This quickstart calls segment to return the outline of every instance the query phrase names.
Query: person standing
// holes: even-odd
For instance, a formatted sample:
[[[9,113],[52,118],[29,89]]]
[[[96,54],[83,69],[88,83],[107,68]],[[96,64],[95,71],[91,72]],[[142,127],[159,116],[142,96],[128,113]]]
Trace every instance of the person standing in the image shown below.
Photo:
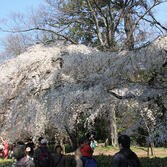
[[[83,167],[83,163],[81,157],[82,159],[82,155],[80,151],[80,147],[75,151],[75,155],[76,167]]]
[[[90,141],[90,145],[93,151],[98,145],[98,144],[96,140],[94,139],[94,135],[91,135],[89,139]]]
[[[55,155],[53,157],[53,167],[68,167],[67,159],[66,159],[65,155],[62,154],[62,150],[63,150],[61,146],[59,145],[58,144],[55,148]]]
[[[84,138],[81,138],[79,142],[80,146],[80,151],[82,155],[88,157],[92,157],[93,153],[93,151],[90,145],[90,142],[88,138],[86,137],[82,137]]]
[[[50,150],[49,150],[47,145],[47,141],[46,139],[42,139],[40,142],[40,146],[36,149],[34,153],[34,157],[35,167],[51,167],[52,165],[52,158]]]
[[[9,146],[7,142],[5,141],[4,140],[2,137],[0,138],[4,147],[3,151],[4,157],[4,159],[7,159],[8,157],[9,150]]]
[[[85,137],[81,139],[79,143],[80,145],[80,146],[75,152],[76,167],[85,167],[83,166],[90,167],[97,167],[97,164],[94,158],[93,157],[93,151],[91,147],[90,148],[90,143],[88,138],[86,137]]]
[[[4,148],[4,147],[1,143],[0,145],[0,158],[4,159],[4,150],[3,152]]]
[[[140,162],[137,156],[130,148],[130,137],[126,135],[122,135],[118,138],[118,142],[120,150],[120,151],[114,155],[112,165],[112,167],[141,167]]]
[[[31,138],[30,137],[27,141],[26,146],[26,152],[28,157],[32,159],[33,159],[34,149],[35,146]]]
[[[30,159],[27,158],[25,152],[25,146],[23,145],[18,145],[14,147],[13,150],[13,156],[14,156],[16,160],[12,165],[12,167],[35,167],[35,166],[34,162]]]

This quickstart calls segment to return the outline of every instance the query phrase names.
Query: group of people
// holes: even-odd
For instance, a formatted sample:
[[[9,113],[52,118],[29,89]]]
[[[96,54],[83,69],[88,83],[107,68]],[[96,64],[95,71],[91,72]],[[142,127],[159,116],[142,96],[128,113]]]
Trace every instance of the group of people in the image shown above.
[[[67,161],[65,157],[62,153],[62,148],[60,145],[56,145],[54,154],[52,154],[48,147],[48,143],[47,139],[43,138],[39,138],[39,141],[38,146],[36,149],[31,143],[27,144],[17,144],[13,149],[13,156],[14,156],[16,160],[13,164],[12,167],[68,167]]]
[[[48,142],[47,140],[43,138],[39,138],[38,148],[34,148],[34,146],[33,142],[23,143],[24,142],[19,142],[14,146],[13,151],[13,156],[15,157],[15,161],[12,166],[13,167],[69,167],[68,162],[66,156],[62,154],[62,148],[59,144],[55,148],[55,153],[53,154],[52,155],[48,147]],[[115,154],[112,160],[112,167],[140,167],[140,163],[138,158],[136,154],[130,149],[130,137],[126,135],[122,135],[118,138],[118,142],[120,150],[119,152]],[[76,149],[75,154],[76,167],[97,167],[98,165],[96,161],[93,157],[94,148],[97,146],[97,142],[94,139],[92,135],[90,138],[86,137],[82,138],[79,142],[79,147]],[[4,146],[3,151],[3,153],[0,152],[0,157],[1,155],[5,158],[7,158],[9,150],[9,147],[7,152],[5,149],[5,147],[7,148],[6,142],[1,138],[1,140]]]
[[[130,137],[126,135],[121,135],[120,137],[119,135],[118,142],[120,151],[114,155],[113,159],[112,160],[112,167],[141,167],[141,165],[139,159],[135,153],[130,149]],[[93,152],[93,148],[90,146],[92,146],[96,143],[92,137],[91,143],[88,139],[82,140],[80,142],[80,147],[76,150],[75,155],[76,163],[76,167],[97,167],[98,165],[95,160],[92,156]]]
[[[1,137],[2,143],[2,145],[0,145],[0,149],[2,146],[2,148],[0,151],[0,158],[6,159],[9,158],[14,158],[15,160],[13,164],[12,163],[12,167],[68,167],[67,159],[66,158],[62,153],[62,148],[60,145],[56,145],[54,154],[52,153],[51,152],[48,147],[48,143],[47,139],[41,137],[38,139],[38,143],[36,148],[34,144],[30,139],[29,141],[25,143],[21,141],[20,141],[13,145],[12,151],[10,153],[9,150],[9,146],[7,142],[5,142]]]

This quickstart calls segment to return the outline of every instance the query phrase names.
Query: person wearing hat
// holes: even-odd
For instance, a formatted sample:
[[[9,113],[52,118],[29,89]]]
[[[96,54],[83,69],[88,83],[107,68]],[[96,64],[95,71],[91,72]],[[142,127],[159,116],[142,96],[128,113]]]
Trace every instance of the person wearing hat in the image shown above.
[[[34,158],[35,166],[38,167],[51,167],[52,165],[52,158],[49,148],[48,150],[47,142],[48,144],[47,139],[41,139],[40,144],[40,146],[35,150],[34,154]]]

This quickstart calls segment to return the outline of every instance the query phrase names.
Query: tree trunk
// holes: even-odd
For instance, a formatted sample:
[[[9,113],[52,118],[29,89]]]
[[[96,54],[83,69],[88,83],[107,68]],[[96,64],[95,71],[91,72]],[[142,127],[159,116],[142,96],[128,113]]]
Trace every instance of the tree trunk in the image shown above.
[[[86,0],[89,8],[91,12],[91,14],[93,17],[93,18],[96,28],[97,35],[100,43],[101,47],[104,47],[103,37],[101,31],[100,32],[100,27],[98,21],[98,17],[96,16],[96,12],[95,11],[92,7],[90,1],[91,0]]]
[[[151,131],[149,126],[149,122],[148,124],[149,120],[147,120],[145,114],[144,116],[142,111],[141,114],[141,115],[146,126],[149,137],[149,141],[148,145],[147,156],[149,156],[149,153],[150,151],[148,151],[151,149],[151,155],[152,156],[156,155],[154,153],[154,144],[151,138]],[[150,148],[150,149],[149,149],[149,148]]]
[[[110,139],[112,146],[117,147],[118,145],[118,140],[117,142],[118,136],[117,131],[116,118],[115,113],[115,109],[114,106],[111,110],[110,115],[110,135],[109,133]]]
[[[64,140],[64,136],[62,130],[60,133],[60,144],[63,150],[63,153],[65,153],[65,148],[63,140]]]
[[[112,32],[110,31],[108,35],[109,37],[108,45],[111,51],[115,51],[117,48],[117,44],[115,40],[115,35],[113,31]]]
[[[109,138],[106,139],[104,145],[105,143],[105,147],[109,146],[110,142],[109,144]]]
[[[129,10],[126,10],[126,11],[124,15],[124,27],[127,38],[127,45],[129,50],[133,50],[134,48],[134,39],[133,32],[131,31],[135,31],[133,29],[133,23],[131,14]]]
[[[151,151],[151,155],[154,156],[155,155],[154,148],[154,143],[152,141],[150,144]]]
[[[65,125],[65,129],[70,138],[72,145],[73,149],[77,149],[78,145],[76,144],[78,144],[77,139],[75,132],[71,133],[69,131],[67,127]]]
[[[147,153],[147,157],[149,157],[149,155],[154,156],[155,156],[154,147],[154,143],[150,141],[149,145],[148,146]],[[150,153],[151,153],[151,154],[150,155]]]

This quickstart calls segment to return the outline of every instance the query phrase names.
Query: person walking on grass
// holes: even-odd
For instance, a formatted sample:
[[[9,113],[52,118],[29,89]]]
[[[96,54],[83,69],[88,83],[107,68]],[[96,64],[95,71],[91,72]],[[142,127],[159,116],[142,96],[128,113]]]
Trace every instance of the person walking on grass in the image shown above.
[[[141,167],[139,160],[137,156],[130,148],[130,137],[126,135],[122,135],[118,138],[118,142],[120,150],[120,151],[114,155],[112,165],[112,167]]]

